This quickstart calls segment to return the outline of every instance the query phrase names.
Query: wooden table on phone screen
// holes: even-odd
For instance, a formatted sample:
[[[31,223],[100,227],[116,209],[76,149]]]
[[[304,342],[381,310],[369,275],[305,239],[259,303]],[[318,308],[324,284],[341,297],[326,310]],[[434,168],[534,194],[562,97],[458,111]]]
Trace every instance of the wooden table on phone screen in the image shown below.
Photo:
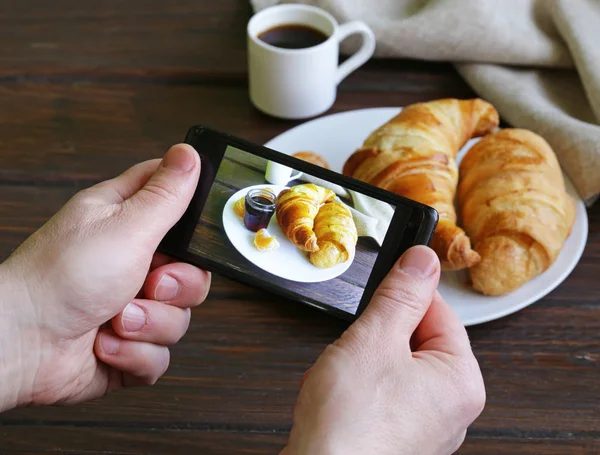
[[[169,2],[129,1],[86,2],[71,0],[4,0],[0,5],[0,245],[0,259],[5,257],[77,191],[120,172],[139,161],[161,156],[171,144],[182,140],[189,125],[203,123],[261,143],[299,123],[268,118],[255,110],[248,101],[244,27],[252,11],[245,0],[174,0]],[[172,350],[171,368],[155,387],[116,392],[94,403],[58,408],[19,409],[0,416],[0,454],[63,454],[275,454],[286,442],[300,379],[325,346],[343,333],[344,323],[317,311],[216,276],[207,302],[194,312],[188,335]],[[486,410],[470,429],[460,454],[600,454],[600,203],[590,210],[590,236],[581,262],[563,284],[538,303],[504,319],[468,329],[486,381],[488,398]],[[443,97],[475,96],[449,64],[406,61],[373,61],[346,79],[340,86],[338,99],[331,112],[379,106],[396,106]]]

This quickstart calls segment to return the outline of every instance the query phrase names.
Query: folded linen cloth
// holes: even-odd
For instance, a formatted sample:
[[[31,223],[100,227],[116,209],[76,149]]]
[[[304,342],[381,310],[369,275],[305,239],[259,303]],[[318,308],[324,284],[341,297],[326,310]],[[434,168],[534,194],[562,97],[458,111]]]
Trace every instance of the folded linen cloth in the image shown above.
[[[274,0],[250,0],[255,11],[280,3],[298,3],[311,4],[329,11],[341,23],[356,20],[364,20],[373,30],[377,39],[376,57],[397,57],[454,62],[458,71],[480,96],[495,105],[503,118],[514,127],[530,129],[544,137],[554,149],[563,168],[586,203],[591,206],[600,193],[600,0]],[[350,39],[342,45],[342,52],[351,53],[358,44]]]
[[[332,190],[346,205],[352,213],[359,237],[370,237],[381,247],[384,240],[392,218],[394,214],[394,208],[389,204],[366,196],[358,192],[346,189],[338,185],[332,183],[303,173],[298,179],[299,180],[321,186]]]

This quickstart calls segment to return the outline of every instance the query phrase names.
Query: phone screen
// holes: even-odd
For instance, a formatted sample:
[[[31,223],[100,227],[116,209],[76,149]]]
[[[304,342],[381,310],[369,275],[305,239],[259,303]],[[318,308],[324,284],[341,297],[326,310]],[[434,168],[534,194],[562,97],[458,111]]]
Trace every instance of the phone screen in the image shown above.
[[[226,268],[231,268],[243,273],[256,282],[260,281],[293,294],[298,300],[320,307],[330,307],[352,315],[356,314],[392,220],[397,210],[404,210],[407,221],[411,213],[411,207],[398,207],[355,191],[296,170],[228,145],[220,164],[187,248],[187,253],[208,259]],[[402,236],[403,232],[396,228],[394,235]],[[261,235],[257,239],[257,229],[263,229]]]

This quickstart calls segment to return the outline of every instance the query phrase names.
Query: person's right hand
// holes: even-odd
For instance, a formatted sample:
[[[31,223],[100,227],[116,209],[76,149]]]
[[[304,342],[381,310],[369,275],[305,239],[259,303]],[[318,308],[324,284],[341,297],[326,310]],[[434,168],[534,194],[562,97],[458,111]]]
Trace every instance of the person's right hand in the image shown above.
[[[472,352],[467,334],[459,318],[436,291],[440,274],[439,260],[430,248],[419,246],[408,250],[381,284],[364,312],[335,343],[327,347],[316,363],[305,376],[294,412],[293,426],[288,444],[280,455],[389,455],[405,454],[434,455],[451,454],[457,450],[464,440],[467,427],[480,415],[485,403],[485,388],[478,364]]]

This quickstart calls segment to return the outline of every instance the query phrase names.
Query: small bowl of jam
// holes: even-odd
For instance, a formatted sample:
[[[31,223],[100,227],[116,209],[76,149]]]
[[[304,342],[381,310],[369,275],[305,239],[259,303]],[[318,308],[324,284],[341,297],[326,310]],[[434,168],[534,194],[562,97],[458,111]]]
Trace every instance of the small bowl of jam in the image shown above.
[[[267,228],[276,208],[277,196],[270,190],[266,188],[262,188],[260,189],[253,189],[248,192],[245,198],[244,226],[252,232],[256,232],[263,228]]]

